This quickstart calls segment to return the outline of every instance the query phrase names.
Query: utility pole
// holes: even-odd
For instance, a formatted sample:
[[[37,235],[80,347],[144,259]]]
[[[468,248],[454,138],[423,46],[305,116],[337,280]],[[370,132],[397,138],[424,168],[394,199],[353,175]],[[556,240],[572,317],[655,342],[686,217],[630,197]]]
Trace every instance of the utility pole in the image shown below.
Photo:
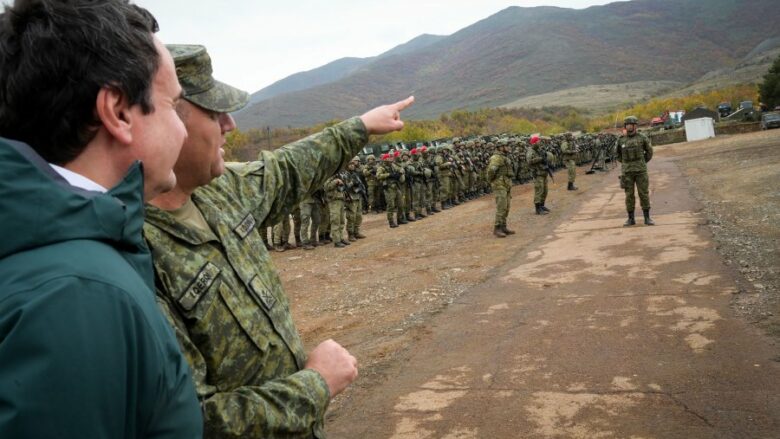
[[[267,126],[266,129],[267,138],[268,148],[269,152],[272,148],[271,139],[271,130],[270,126]]]

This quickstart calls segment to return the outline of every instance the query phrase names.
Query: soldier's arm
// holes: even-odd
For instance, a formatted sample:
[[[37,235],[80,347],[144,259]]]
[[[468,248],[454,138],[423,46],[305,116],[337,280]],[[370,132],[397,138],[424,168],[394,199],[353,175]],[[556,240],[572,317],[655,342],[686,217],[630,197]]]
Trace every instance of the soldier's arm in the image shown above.
[[[411,97],[403,101],[375,108],[359,117],[354,117],[301,140],[282,147],[274,151],[262,151],[258,161],[242,166],[250,166],[249,170],[241,170],[241,165],[233,165],[234,173],[226,173],[224,177],[230,179],[229,188],[238,191],[237,197],[259,218],[263,220],[269,216],[272,223],[280,220],[282,215],[290,210],[289,206],[297,205],[306,196],[323,185],[326,179],[345,167],[349,160],[357,154],[368,141],[369,134],[382,134],[403,128],[403,123],[400,119],[400,112],[413,103],[415,98]]]
[[[533,165],[538,164],[543,162],[544,160],[541,154],[544,154],[542,153],[537,153],[534,151],[529,151],[528,155],[527,156],[527,161],[528,163]]]
[[[648,162],[652,159],[653,155],[653,149],[652,144],[649,138],[645,137],[644,145],[645,161]]]
[[[195,384],[197,394],[203,410],[205,425],[205,437],[231,438],[292,436],[299,437],[309,436],[315,424],[322,419],[330,400],[330,393],[326,382],[320,374],[310,369],[306,369],[285,377],[269,381],[260,386],[241,386],[230,392],[220,392],[217,387],[208,382],[207,366],[203,357],[191,339],[182,318],[158,291],[157,300],[160,308],[173,328],[183,353],[190,366]]]
[[[617,161],[622,163],[622,146],[618,139],[616,150],[616,157]]]

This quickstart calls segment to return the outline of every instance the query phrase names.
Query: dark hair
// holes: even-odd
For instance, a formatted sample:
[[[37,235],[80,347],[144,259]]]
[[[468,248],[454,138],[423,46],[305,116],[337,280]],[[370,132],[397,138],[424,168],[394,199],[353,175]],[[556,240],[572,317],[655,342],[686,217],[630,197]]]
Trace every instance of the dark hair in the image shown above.
[[[0,135],[27,143],[50,163],[65,164],[76,158],[94,137],[101,125],[94,110],[98,92],[105,87],[114,87],[122,92],[130,105],[140,105],[144,114],[152,113],[151,86],[160,62],[153,35],[158,29],[157,22],[149,12],[124,0],[16,0],[13,6],[7,6],[0,18]]]

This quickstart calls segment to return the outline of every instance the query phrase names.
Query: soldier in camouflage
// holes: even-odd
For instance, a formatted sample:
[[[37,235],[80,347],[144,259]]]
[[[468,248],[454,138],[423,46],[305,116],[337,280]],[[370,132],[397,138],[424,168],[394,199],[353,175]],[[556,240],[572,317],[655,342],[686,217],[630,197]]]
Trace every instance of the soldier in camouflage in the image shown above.
[[[177,181],[175,189],[154,199],[148,207],[144,233],[153,255],[159,304],[173,326],[193,373],[205,420],[206,438],[324,437],[323,420],[330,399],[345,389],[357,376],[357,360],[333,340],[324,341],[307,355],[290,313],[290,305],[258,231],[260,224],[277,222],[353,157],[367,143],[369,134],[380,134],[403,128],[399,112],[412,103],[414,98],[377,108],[273,152],[263,151],[256,162],[225,165],[221,155],[226,133],[236,128],[229,113],[246,105],[249,95],[211,78],[211,61],[203,46],[169,46],[185,96],[176,106],[189,134],[175,168]]]
[[[394,163],[390,153],[382,155],[381,165],[377,168],[377,179],[384,191],[384,195],[386,202],[386,210],[389,228],[397,228],[399,223],[405,223],[405,219],[399,209],[398,203],[401,186],[405,181],[404,169]]]
[[[511,196],[511,191],[510,168],[507,156],[509,152],[508,142],[505,138],[499,141],[495,154],[490,159],[487,170],[487,177],[491,184],[492,189],[495,195],[496,203],[496,211],[494,227],[494,236],[501,238],[514,234],[515,232],[507,228],[506,222],[510,206]]]
[[[575,160],[578,153],[577,147],[572,136],[568,134],[561,144],[561,150],[568,172],[568,183],[567,190],[572,191],[579,189],[575,186],[576,172],[576,162]]]
[[[328,201],[330,222],[330,235],[336,248],[342,248],[351,244],[344,238],[343,233],[345,225],[345,183],[339,173],[326,180],[324,188],[326,197]]]
[[[359,231],[362,224],[363,202],[363,197],[365,188],[360,177],[360,172],[359,168],[360,162],[358,157],[354,157],[347,166],[347,171],[343,173],[345,176],[345,183],[346,187],[345,196],[346,225],[349,243],[357,240],[367,238]]]
[[[547,167],[547,154],[542,148],[542,143],[539,136],[533,136],[530,140],[531,147],[527,149],[526,156],[527,161],[534,175],[534,197],[535,211],[537,215],[544,215],[548,213],[549,209],[545,207],[545,204],[548,191],[547,178],[548,174]]]
[[[655,225],[654,221],[650,217],[649,182],[647,163],[653,158],[653,150],[650,140],[643,134],[637,132],[638,121],[636,117],[631,116],[624,118],[625,135],[619,138],[617,146],[617,159],[622,165],[622,172],[621,177],[626,196],[626,206],[628,218],[623,226],[630,226],[635,225],[635,187],[639,194],[640,202],[644,216],[644,224],[649,225]]]
[[[362,171],[367,187],[367,192],[368,204],[367,209],[371,210],[377,214],[379,211],[379,202],[378,183],[376,177],[376,172],[377,168],[376,157],[370,154],[366,159],[366,164],[363,168]]]

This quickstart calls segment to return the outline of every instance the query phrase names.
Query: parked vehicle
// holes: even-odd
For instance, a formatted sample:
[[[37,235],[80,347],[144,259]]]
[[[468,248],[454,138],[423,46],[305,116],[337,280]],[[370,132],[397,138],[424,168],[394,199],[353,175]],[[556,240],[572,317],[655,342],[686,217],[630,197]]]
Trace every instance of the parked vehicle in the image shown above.
[[[775,128],[780,128],[780,113],[764,113],[761,117],[760,125],[762,130],[765,130]]]
[[[721,117],[725,117],[729,116],[732,112],[732,107],[730,103],[728,102],[723,102],[718,105],[717,109],[720,116]]]

